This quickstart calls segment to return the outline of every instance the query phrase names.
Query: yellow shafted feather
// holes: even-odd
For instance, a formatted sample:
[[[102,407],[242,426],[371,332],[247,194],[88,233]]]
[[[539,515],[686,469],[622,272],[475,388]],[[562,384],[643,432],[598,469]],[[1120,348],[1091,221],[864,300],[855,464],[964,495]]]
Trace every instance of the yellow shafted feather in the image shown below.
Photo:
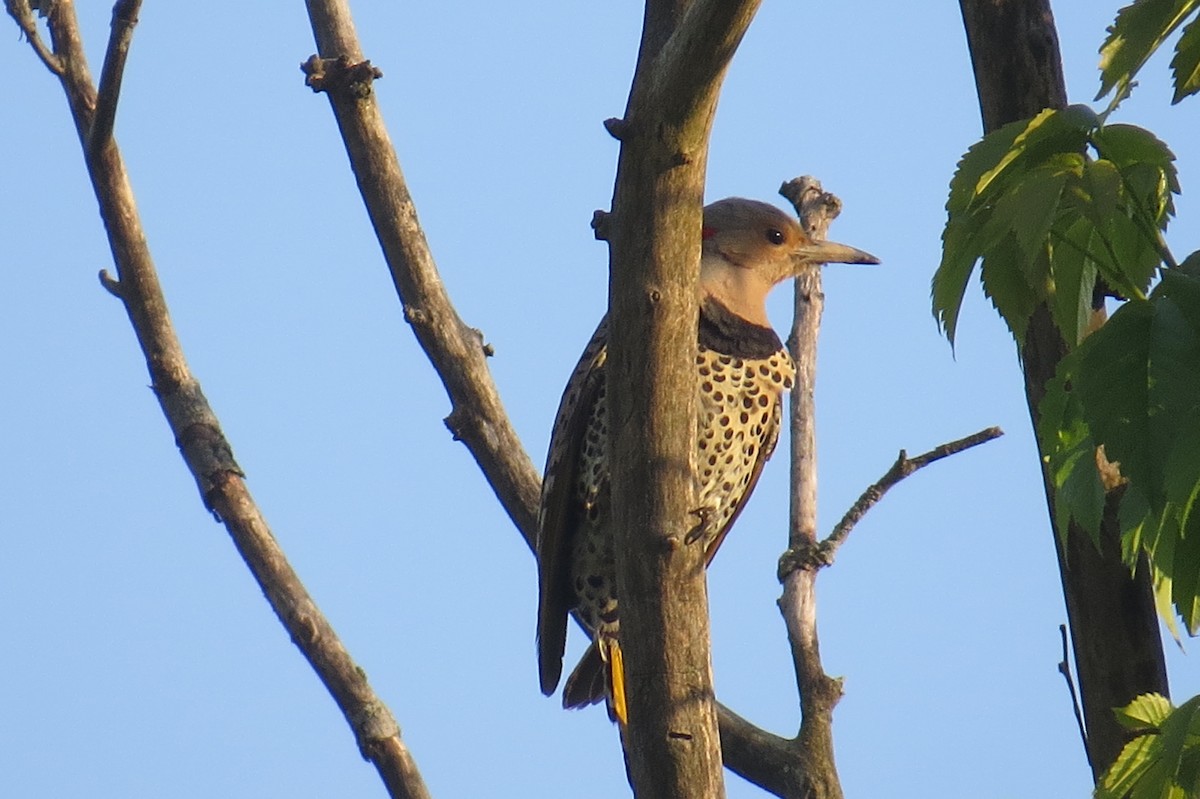
[[[628,722],[626,701],[623,656],[619,642],[611,638],[601,650],[608,665],[610,699],[612,711],[620,725],[624,727]]]

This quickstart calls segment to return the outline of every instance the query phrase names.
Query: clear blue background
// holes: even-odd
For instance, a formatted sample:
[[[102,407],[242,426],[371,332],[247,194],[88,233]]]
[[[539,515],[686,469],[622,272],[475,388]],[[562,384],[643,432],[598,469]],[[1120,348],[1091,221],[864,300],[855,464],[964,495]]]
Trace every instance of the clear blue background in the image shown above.
[[[180,337],[268,519],[297,570],[397,718],[435,797],[621,796],[627,791],[616,735],[602,710],[568,713],[538,692],[533,651],[535,564],[465,449],[442,427],[449,403],[403,319],[324,98],[305,89],[298,66],[315,48],[301,2],[146,3],[131,52],[116,128]],[[782,179],[812,173],[846,202],[830,236],[881,255],[881,268],[829,267],[818,389],[822,527],[827,530],[904,447],[914,453],[996,423],[1009,435],[906,480],[859,525],[818,587],[825,668],[847,680],[836,718],[837,757],[848,796],[1085,797],[1090,780],[1058,662],[1064,609],[1014,346],[975,284],[967,297],[956,357],[936,330],[927,302],[951,172],[981,128],[968,55],[956,3],[862,3],[766,2],[730,69],[713,135],[708,195],[772,198]],[[283,632],[221,528],[204,512],[159,411],[122,307],[95,280],[111,260],[61,91],[5,17],[1,25],[0,289],[0,639],[0,797],[366,797],[384,794],[330,698]],[[623,110],[641,21],[640,4],[359,3],[353,4],[366,55],[386,73],[375,87],[442,274],[463,317],[495,346],[494,374],[517,429],[539,465],[562,384],[606,303],[606,248],[592,239],[589,218],[610,199],[617,146],[600,124]],[[774,572],[786,539],[786,455],[779,455],[710,573],[715,672],[720,699],[767,729],[791,735],[798,716]],[[1200,99],[1171,108],[1165,52],[1152,62],[1119,119],[1151,127],[1179,154],[1185,192],[1169,240],[1179,258],[1199,246]],[[1056,9],[1072,101],[1089,101],[1097,89],[1096,52],[1118,4],[1068,1]],[[99,73],[111,5],[80,4],[92,69]],[[1176,698],[1200,692],[1197,664],[1167,642]],[[788,325],[791,291],[781,288],[770,306],[777,327]],[[760,793],[730,774],[731,798]]]

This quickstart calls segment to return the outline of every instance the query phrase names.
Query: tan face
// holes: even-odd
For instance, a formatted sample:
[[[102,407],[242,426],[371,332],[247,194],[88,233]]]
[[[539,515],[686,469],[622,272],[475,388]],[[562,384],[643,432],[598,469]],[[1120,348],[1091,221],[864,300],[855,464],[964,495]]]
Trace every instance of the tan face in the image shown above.
[[[704,209],[704,250],[706,255],[717,255],[734,267],[753,270],[759,280],[772,285],[795,274],[797,267],[795,255],[798,249],[811,243],[796,220],[775,207],[766,203],[738,198],[728,198],[711,204]]]
[[[760,324],[766,324],[765,298],[773,286],[811,266],[829,262],[860,263],[879,263],[876,258],[865,252],[834,242],[813,242],[805,233],[796,219],[770,204],[741,198],[728,198],[712,203],[704,209],[703,238],[700,283],[700,294],[714,297],[739,316]]]

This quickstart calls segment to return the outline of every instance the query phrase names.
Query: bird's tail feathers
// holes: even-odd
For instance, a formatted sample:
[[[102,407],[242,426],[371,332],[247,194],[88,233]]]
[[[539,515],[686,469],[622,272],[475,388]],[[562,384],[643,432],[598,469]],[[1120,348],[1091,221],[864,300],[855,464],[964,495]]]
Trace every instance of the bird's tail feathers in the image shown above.
[[[563,691],[563,707],[569,709],[582,708],[606,699],[610,718],[624,726],[627,722],[627,709],[625,696],[623,654],[617,639],[607,636],[599,636],[591,644],[567,679]]]

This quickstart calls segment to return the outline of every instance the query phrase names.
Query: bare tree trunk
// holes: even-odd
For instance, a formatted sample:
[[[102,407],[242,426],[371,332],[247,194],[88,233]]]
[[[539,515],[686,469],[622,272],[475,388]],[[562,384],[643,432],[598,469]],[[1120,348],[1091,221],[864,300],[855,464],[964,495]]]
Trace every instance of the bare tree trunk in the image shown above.
[[[1146,563],[1142,562],[1133,578],[1122,561],[1119,545],[1116,497],[1110,497],[1102,525],[1103,550],[1096,550],[1086,532],[1072,524],[1065,544],[1054,535],[1067,610],[1083,709],[1089,763],[1097,779],[1113,761],[1130,735],[1117,723],[1112,710],[1147,692],[1169,692],[1160,635]],[[985,131],[1035,115],[1045,108],[1065,108],[1067,101],[1056,31],[1048,0],[960,0],[977,86]],[[1047,306],[1036,309],[1021,348],[1027,398],[1032,422],[1037,426],[1041,399],[1067,348],[1054,324]],[[1052,479],[1042,467],[1050,519],[1054,520]],[[1097,325],[1103,321],[1103,303],[1095,309]]]

